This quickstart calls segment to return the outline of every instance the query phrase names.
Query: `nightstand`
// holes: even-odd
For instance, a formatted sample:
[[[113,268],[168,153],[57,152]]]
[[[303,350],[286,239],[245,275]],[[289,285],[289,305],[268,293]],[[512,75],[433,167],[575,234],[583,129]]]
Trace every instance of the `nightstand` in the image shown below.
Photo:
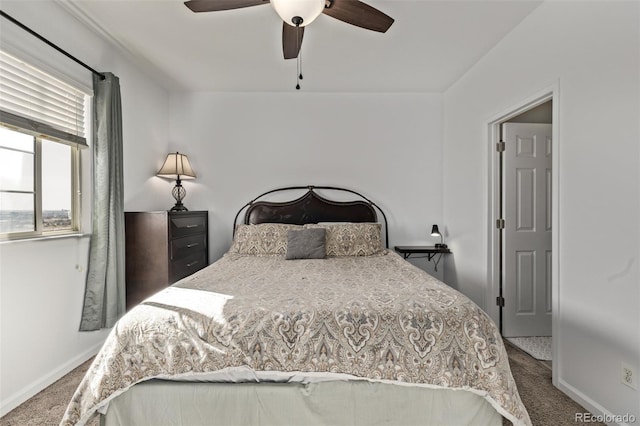
[[[436,254],[449,254],[451,253],[450,249],[446,247],[424,246],[394,246],[394,250],[403,255],[404,260],[415,254],[426,254],[426,257],[430,262]]]
[[[158,211],[156,212],[125,212],[126,292],[126,303],[128,310],[146,298],[179,280],[203,268],[208,265],[208,211]]]
[[[424,246],[394,246],[394,250],[403,256],[404,259],[408,259],[413,255],[417,255],[413,258],[426,258],[429,262],[437,255],[439,255],[438,259],[435,262],[434,270],[438,271],[437,267],[442,255],[452,253],[448,247]]]

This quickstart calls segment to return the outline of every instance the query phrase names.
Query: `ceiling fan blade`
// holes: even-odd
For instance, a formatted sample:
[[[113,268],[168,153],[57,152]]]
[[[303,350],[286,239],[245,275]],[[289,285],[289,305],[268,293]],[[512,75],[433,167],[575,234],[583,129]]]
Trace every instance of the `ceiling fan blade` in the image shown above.
[[[269,0],[189,0],[184,3],[188,8],[194,12],[207,12],[228,10],[260,5],[269,3]]]
[[[299,53],[302,42],[304,31],[304,27],[294,27],[284,22],[283,23],[282,40],[284,59],[293,59],[297,57]]]
[[[328,5],[323,11],[323,13],[341,21],[363,28],[384,33],[393,24],[394,19],[380,11],[358,0],[328,0]]]

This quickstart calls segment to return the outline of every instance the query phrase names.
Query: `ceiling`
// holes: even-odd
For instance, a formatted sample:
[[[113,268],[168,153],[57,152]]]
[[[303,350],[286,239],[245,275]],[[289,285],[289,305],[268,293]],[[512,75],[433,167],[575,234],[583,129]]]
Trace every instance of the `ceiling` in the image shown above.
[[[304,78],[301,83],[304,92],[443,92],[539,5],[542,1],[428,0],[364,0],[370,5],[393,17],[396,21],[385,34],[365,30],[322,15],[306,28],[301,52]],[[294,92],[296,81],[296,60],[283,60],[281,42],[282,22],[270,4],[221,12],[193,13],[179,0],[69,0],[61,3],[76,16],[109,37],[170,91]]]

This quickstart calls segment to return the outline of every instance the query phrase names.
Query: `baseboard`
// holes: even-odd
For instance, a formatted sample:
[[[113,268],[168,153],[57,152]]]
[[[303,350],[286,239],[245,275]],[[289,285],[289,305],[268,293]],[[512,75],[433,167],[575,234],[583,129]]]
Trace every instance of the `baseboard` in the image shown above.
[[[615,418],[619,417],[610,412],[587,396],[586,395],[559,378],[557,387],[564,393],[576,402],[582,406],[589,412],[595,416],[601,416],[607,425],[630,426],[629,424],[624,422],[620,423],[615,422]],[[575,423],[581,423],[580,421]]]
[[[58,380],[83,363],[98,353],[104,342],[97,344],[73,358],[42,378],[26,386],[17,392],[7,398],[0,401],[0,418],[38,393]]]

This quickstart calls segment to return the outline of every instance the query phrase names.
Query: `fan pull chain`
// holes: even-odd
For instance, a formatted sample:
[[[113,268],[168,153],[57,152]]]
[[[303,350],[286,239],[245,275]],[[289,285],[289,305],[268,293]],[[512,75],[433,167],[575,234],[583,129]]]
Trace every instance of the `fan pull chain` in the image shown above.
[[[301,80],[303,79],[302,68],[302,53],[300,48],[299,51],[298,55],[299,63],[299,79]]]
[[[296,90],[300,90],[300,82],[303,78],[302,73],[302,63],[300,45],[300,28],[299,23],[296,27],[297,35],[296,33],[297,49],[298,53],[297,58],[297,79]]]

